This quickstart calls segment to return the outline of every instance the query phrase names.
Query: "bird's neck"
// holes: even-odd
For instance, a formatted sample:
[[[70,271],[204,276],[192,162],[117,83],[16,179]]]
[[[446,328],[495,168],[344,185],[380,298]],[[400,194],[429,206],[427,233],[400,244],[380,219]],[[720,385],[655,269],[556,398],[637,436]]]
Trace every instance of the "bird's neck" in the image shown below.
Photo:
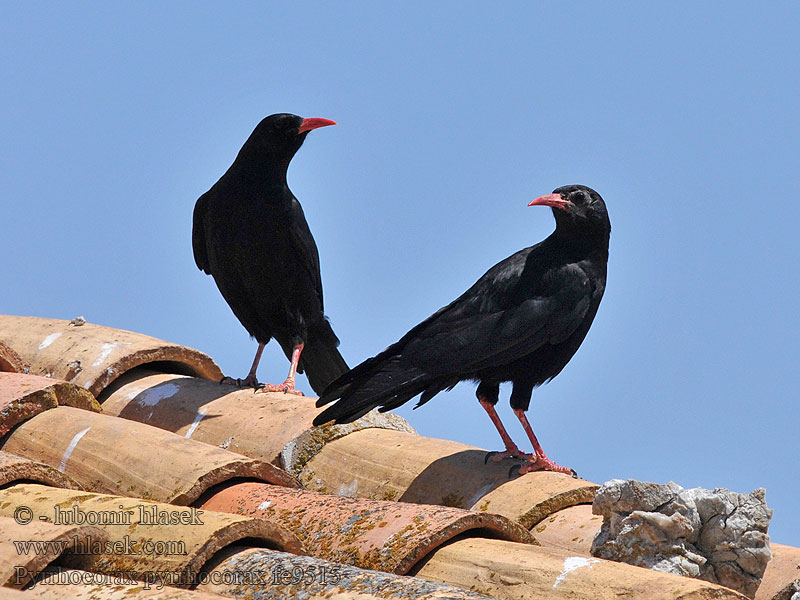
[[[559,226],[550,236],[551,243],[574,258],[579,260],[585,258],[596,258],[607,261],[610,236],[610,231],[603,228],[584,228]]]
[[[238,177],[250,185],[265,188],[276,188],[287,187],[287,170],[292,157],[278,159],[255,152],[250,152],[243,148],[236,160],[232,168],[236,168]]]

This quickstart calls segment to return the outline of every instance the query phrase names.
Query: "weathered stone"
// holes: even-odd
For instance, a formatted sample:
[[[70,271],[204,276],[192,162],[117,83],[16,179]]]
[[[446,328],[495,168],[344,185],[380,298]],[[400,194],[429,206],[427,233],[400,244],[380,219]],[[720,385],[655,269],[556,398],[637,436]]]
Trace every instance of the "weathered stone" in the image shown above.
[[[613,512],[633,512],[634,510],[653,511],[674,498],[675,494],[666,486],[654,483],[631,480],[626,481],[614,479],[609,482],[596,491],[594,505],[605,512],[595,512],[604,516],[609,515]],[[610,485],[619,482],[627,485]]]
[[[596,493],[592,512],[603,516],[603,525],[595,537],[591,552],[595,556],[714,582],[737,590],[752,598],[755,594],[771,555],[767,530],[772,514],[765,501],[765,490],[759,489],[749,494],[741,494],[722,489],[709,490],[700,488],[686,490],[671,481],[668,485],[617,479],[605,483]]]

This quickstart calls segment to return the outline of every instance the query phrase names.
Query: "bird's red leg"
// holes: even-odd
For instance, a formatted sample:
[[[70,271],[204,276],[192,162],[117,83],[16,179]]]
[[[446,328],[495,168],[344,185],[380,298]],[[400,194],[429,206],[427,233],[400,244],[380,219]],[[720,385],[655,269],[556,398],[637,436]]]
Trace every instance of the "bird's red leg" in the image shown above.
[[[491,452],[487,457],[487,461],[490,456],[494,462],[498,462],[507,457],[528,459],[531,455],[526,454],[519,449],[510,437],[502,423],[495,409],[494,405],[479,396],[479,401],[498,431],[506,448],[505,452]]]
[[[514,409],[515,414],[521,423],[529,438],[534,449],[534,457],[520,467],[520,475],[532,471],[546,470],[575,475],[574,470],[556,464],[547,457],[537,439],[528,420],[524,410],[518,409]]]
[[[240,387],[250,387],[259,388],[260,386],[256,376],[256,371],[266,344],[259,343],[252,365],[248,374],[244,379],[236,379],[226,376],[219,383],[226,383],[236,385]]]
[[[281,384],[277,385],[269,384],[265,384],[260,389],[267,392],[282,392],[301,396],[304,394],[300,391],[295,389],[295,378],[301,353],[304,347],[304,343],[299,343],[294,347],[292,355],[291,363],[288,375],[285,381]]]

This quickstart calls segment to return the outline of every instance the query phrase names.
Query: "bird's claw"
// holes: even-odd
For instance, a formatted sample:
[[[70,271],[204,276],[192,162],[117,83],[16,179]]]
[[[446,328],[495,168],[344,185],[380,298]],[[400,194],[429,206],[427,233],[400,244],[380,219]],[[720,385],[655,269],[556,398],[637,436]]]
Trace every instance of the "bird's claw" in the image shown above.
[[[268,384],[262,384],[258,391],[269,392],[277,392],[286,394],[290,394],[300,396],[304,396],[303,392],[294,388],[294,383],[289,381],[285,381],[284,383],[278,385]]]
[[[490,451],[486,453],[484,460],[484,464],[488,464],[490,459],[494,462],[499,462],[507,458],[517,459],[525,461],[530,460],[533,456],[532,454],[528,454],[516,449],[517,450],[495,451]]]
[[[526,474],[526,473],[540,471],[548,471],[557,472],[569,475],[574,478],[578,478],[577,472],[574,469],[561,466],[555,463],[546,457],[535,456],[534,458],[528,459],[520,464],[514,465],[509,469],[509,478]]]
[[[229,385],[234,385],[240,388],[245,387],[252,387],[256,391],[265,385],[259,382],[258,382],[256,378],[247,377],[243,379],[239,378],[233,378],[228,376],[224,376],[220,381],[220,385],[226,384]]]

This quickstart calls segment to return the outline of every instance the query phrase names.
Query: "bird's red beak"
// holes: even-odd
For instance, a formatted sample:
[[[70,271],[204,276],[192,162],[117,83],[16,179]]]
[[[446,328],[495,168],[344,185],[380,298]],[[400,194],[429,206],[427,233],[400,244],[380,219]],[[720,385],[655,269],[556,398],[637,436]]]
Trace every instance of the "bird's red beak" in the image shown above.
[[[298,134],[318,128],[337,124],[334,121],[322,118],[305,118],[301,123],[298,130]]]
[[[571,203],[567,200],[563,199],[560,194],[553,193],[551,194],[543,195],[531,201],[527,206],[536,206],[540,205],[549,206],[554,208],[558,208],[565,211]]]

